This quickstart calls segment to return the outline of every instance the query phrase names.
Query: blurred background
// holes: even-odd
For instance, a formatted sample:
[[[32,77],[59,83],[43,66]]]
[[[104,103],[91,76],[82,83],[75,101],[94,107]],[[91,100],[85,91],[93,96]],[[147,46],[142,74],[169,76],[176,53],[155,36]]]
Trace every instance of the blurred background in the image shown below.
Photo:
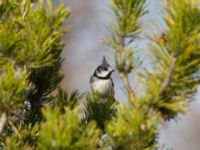
[[[65,60],[63,64],[63,70],[65,77],[62,83],[63,87],[71,91],[77,89],[82,93],[89,91],[90,87],[89,82],[90,77],[93,73],[96,68],[101,62],[103,56],[104,54],[112,66],[113,64],[112,51],[106,46],[101,44],[100,40],[107,35],[109,35],[108,32],[111,25],[111,18],[112,14],[109,8],[109,0],[103,0],[99,1],[97,0],[65,0],[65,5],[70,7],[72,12],[71,16],[66,20],[66,25],[71,27],[70,31],[66,35],[63,40],[65,44],[65,49],[63,53]],[[172,148],[175,150],[200,150],[200,121],[199,117],[200,113],[200,102],[196,100],[200,98],[199,93],[195,98],[196,101],[192,102],[187,114],[184,116],[178,116],[177,120],[165,123],[161,128],[159,136],[159,140],[161,144],[164,144],[168,148]],[[148,7],[149,13],[142,18],[141,20],[143,28],[142,35],[145,39],[145,35],[152,35],[160,33],[164,29],[164,25],[161,18],[162,12],[162,0],[148,0]],[[126,102],[126,98],[123,89],[123,85],[119,78],[117,71],[113,75],[114,85],[115,83],[116,98],[122,102]],[[147,41],[144,39],[136,44],[137,48],[142,51],[148,50]],[[59,1],[54,1],[55,5],[59,5]],[[148,61],[144,63],[147,67],[149,66]]]

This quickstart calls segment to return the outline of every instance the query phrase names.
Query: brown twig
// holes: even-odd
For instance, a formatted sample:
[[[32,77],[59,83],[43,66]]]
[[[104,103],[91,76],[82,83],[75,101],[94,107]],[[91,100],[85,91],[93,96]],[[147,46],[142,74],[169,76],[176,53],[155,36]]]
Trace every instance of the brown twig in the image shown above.
[[[2,113],[0,120],[0,134],[1,134],[4,128],[7,118],[6,113]]]
[[[129,101],[132,103],[134,103],[136,98],[135,97],[135,93],[132,87],[128,78],[128,73],[126,67],[125,59],[126,59],[124,54],[126,46],[125,42],[126,34],[125,30],[125,26],[122,26],[121,32],[118,35],[118,41],[119,47],[117,48],[119,53],[120,53],[122,57],[120,57],[120,59],[117,65],[118,67],[119,74],[121,79],[123,82],[125,88],[128,95]],[[127,17],[127,8],[125,7],[122,12],[123,14],[123,16]]]
[[[169,67],[168,74],[167,73],[166,77],[161,86],[161,90],[160,91],[161,94],[166,90],[170,83],[171,82],[173,73],[175,69],[177,59],[177,55],[178,54],[174,53],[170,56],[172,56],[171,62]]]
[[[134,103],[136,98],[135,99],[135,94],[134,90],[133,90],[129,80],[128,77],[128,75],[124,67],[125,67],[125,57],[123,57],[121,61],[120,59],[120,65],[122,69],[119,70],[120,77],[123,82],[125,88],[127,92],[129,100],[132,103]],[[119,38],[119,52],[122,53],[125,51],[125,38],[124,34],[122,35],[120,35]]]
[[[18,130],[16,126],[15,126],[11,120],[8,120],[8,122],[16,135],[19,137],[21,137],[21,135]]]
[[[122,72],[120,72],[120,77],[123,82],[124,85],[128,94],[128,97],[131,103],[134,103],[136,98],[135,97],[135,93],[130,84],[130,82],[128,78],[128,75],[126,73]]]

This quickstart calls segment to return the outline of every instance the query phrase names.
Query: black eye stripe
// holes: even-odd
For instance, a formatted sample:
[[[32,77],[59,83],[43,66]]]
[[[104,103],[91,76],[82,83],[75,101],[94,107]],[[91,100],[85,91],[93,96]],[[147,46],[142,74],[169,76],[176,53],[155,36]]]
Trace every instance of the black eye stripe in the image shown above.
[[[98,66],[97,71],[100,72],[103,70],[108,71],[109,65],[105,66]]]
[[[107,71],[109,69],[105,68],[103,69]]]

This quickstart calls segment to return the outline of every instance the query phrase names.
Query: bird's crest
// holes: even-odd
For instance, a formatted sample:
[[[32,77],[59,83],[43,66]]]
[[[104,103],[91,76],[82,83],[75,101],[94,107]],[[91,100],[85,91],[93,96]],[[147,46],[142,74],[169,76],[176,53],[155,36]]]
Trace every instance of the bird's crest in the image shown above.
[[[103,58],[101,66],[103,66],[107,67],[108,64],[106,59],[104,55]]]

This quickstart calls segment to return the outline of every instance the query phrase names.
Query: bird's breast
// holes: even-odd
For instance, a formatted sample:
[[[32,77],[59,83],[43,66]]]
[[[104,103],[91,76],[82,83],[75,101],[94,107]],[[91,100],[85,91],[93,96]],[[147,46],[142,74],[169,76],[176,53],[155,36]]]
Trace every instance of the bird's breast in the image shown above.
[[[106,95],[111,92],[113,93],[113,87],[112,82],[109,78],[108,80],[97,80],[92,83],[91,86],[93,90],[98,92],[99,93],[103,95]]]

